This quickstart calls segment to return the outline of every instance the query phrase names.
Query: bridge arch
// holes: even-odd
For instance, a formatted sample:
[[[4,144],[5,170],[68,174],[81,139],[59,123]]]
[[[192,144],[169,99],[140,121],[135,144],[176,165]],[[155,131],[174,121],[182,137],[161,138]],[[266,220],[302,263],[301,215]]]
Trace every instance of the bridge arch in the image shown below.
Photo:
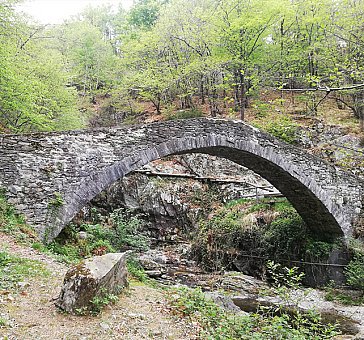
[[[288,199],[305,221],[309,227],[321,233],[333,236],[350,236],[355,218],[361,213],[362,183],[352,176],[301,150],[285,143],[242,122],[213,119],[194,119],[190,120],[162,122],[126,128],[104,129],[93,131],[82,131],[59,134],[43,134],[31,135],[23,140],[32,140],[33,144],[52,143],[53,147],[50,151],[57,155],[54,149],[63,146],[61,166],[66,170],[48,173],[50,185],[54,185],[48,192],[60,192],[63,203],[55,213],[45,212],[43,225],[39,226],[39,217],[37,215],[39,232],[49,241],[56,237],[65,225],[94,197],[120,178],[154,160],[171,155],[190,153],[204,153],[225,158],[253,170],[274,185]],[[33,155],[40,164],[45,156],[34,147],[26,155]],[[20,202],[20,208],[24,207],[24,202]]]

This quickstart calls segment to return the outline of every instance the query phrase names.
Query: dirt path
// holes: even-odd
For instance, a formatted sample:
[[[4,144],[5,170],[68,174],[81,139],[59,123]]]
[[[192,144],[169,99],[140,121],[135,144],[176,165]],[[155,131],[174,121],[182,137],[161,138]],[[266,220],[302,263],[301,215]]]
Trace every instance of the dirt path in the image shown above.
[[[66,269],[65,265],[58,263],[53,259],[32,249],[17,245],[9,236],[0,234],[0,250],[6,249],[9,253],[44,263],[50,272],[49,276],[26,280],[26,287],[17,294],[0,295],[0,317],[8,322],[5,327],[0,325],[0,339],[46,339],[50,340],[57,339],[124,339],[128,340],[151,339],[197,339],[195,328],[184,320],[180,320],[169,314],[165,298],[161,290],[140,284],[133,283],[128,290],[122,295],[117,303],[107,307],[98,317],[84,316],[73,316],[60,313],[53,303],[59,292]]]

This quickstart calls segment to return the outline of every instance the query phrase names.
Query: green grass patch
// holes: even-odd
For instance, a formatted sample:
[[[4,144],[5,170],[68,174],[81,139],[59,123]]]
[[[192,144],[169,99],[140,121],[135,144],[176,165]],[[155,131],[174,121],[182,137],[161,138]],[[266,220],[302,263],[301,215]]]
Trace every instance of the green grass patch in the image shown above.
[[[32,277],[49,276],[49,271],[45,267],[45,265],[38,261],[23,258],[15,256],[10,254],[6,251],[0,251],[0,290],[12,290],[17,288],[17,284],[28,278]]]

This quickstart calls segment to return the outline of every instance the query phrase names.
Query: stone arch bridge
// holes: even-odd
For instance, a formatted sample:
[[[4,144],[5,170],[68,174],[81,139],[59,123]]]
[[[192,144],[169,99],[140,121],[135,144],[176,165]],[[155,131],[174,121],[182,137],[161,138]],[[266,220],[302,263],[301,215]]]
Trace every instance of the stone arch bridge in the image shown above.
[[[223,157],[251,169],[269,181],[289,200],[310,227],[329,236],[342,236],[349,237],[353,232],[356,222],[362,214],[363,183],[351,175],[299,149],[284,143],[265,133],[242,122],[216,119],[193,119],[188,120],[161,122],[143,125],[91,130],[29,134],[25,135],[0,135],[0,186],[5,188],[8,201],[16,207],[17,211],[24,214],[28,223],[33,226],[46,242],[55,238],[76,213],[94,197],[114,182],[151,161],[170,155],[198,152]]]

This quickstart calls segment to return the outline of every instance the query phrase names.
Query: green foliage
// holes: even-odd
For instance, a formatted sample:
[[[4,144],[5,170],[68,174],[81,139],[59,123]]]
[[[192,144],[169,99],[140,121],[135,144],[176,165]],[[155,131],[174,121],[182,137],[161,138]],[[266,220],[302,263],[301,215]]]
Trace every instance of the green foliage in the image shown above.
[[[132,257],[128,257],[127,262],[128,273],[134,278],[141,282],[145,283],[149,281],[149,278],[144,269],[141,265],[136,258]]]
[[[195,118],[199,118],[204,116],[203,112],[200,111],[196,109],[190,109],[188,110],[181,110],[171,113],[167,113],[169,114],[165,115],[167,121],[168,120],[184,119]]]
[[[172,309],[176,314],[188,317],[193,321],[198,323],[200,327],[200,337],[208,339],[265,339],[269,338],[276,339],[328,339],[338,334],[336,326],[322,324],[320,318],[313,314],[305,316],[300,314],[293,316],[287,314],[273,315],[262,312],[241,316],[237,314],[230,314],[218,306],[199,289],[192,289],[181,287],[170,291],[169,298]]]
[[[231,202],[224,207],[218,210],[207,220],[200,221],[200,227],[193,239],[192,250],[202,265],[211,270],[225,268],[234,268],[234,261],[241,256],[246,256],[246,263],[249,264],[249,257],[254,257],[255,267],[264,267],[265,263],[258,258],[282,259],[297,258],[304,253],[305,244],[308,237],[306,226],[296,211],[287,201],[267,199],[257,203],[252,200],[240,200]]]
[[[140,215],[131,215],[131,213],[123,209],[118,209],[113,211],[110,216],[111,218],[114,231],[113,239],[109,241],[114,245],[116,249],[121,250],[128,248],[128,247],[139,250],[147,250],[149,247],[149,240],[146,236],[141,233],[144,226],[145,226],[145,222],[142,220]]]
[[[336,288],[332,285],[325,288],[325,299],[328,301],[336,301],[344,305],[351,306],[359,306],[364,304],[364,296],[362,290],[360,295],[357,294],[357,291],[353,292],[353,291],[344,290]]]
[[[84,307],[76,310],[76,314],[79,315],[90,315],[95,316],[99,315],[102,311],[104,307],[110,304],[114,304],[119,300],[119,296],[113,293],[110,293],[107,289],[103,288],[100,289],[100,290],[92,300],[90,300],[90,306],[88,307]],[[121,287],[116,290],[118,295],[122,291],[122,287]]]
[[[0,231],[10,235],[14,236],[17,241],[23,243],[28,243],[35,240],[37,237],[37,235],[33,228],[32,228],[26,224],[22,216],[16,214],[13,207],[7,202],[4,191],[0,189]]]
[[[59,27],[55,28],[53,33],[58,37],[56,48],[66,59],[70,72],[72,84],[85,96],[95,94],[98,90],[103,89],[107,90],[111,87],[111,83],[115,80],[114,74],[117,61],[110,43],[104,39],[103,34],[99,28],[87,20],[68,22]]]
[[[272,119],[256,120],[253,123],[259,128],[286,142],[290,144],[294,144],[297,142],[297,138],[298,124],[293,121],[290,117],[283,115],[279,115],[274,117],[269,117]]]
[[[149,239],[141,233],[145,223],[139,215],[134,215],[130,212],[122,209],[117,209],[107,217],[104,218],[104,222],[97,224],[83,224],[79,227],[71,224],[66,227],[58,237],[48,247],[52,252],[59,255],[62,260],[68,263],[73,263],[77,262],[82,258],[94,255],[102,255],[109,252],[116,252],[124,251],[128,249],[145,250],[149,248]],[[80,239],[78,233],[83,230],[87,235],[87,239]]]
[[[160,9],[162,5],[168,1],[164,0],[136,0],[134,4],[130,11],[128,20],[129,24],[137,28],[146,29],[150,29],[154,25],[158,18]]]
[[[274,287],[279,288],[283,286],[291,289],[295,289],[299,288],[302,282],[303,276],[304,278],[304,273],[300,273],[298,267],[294,267],[290,268],[286,267],[282,267],[282,265],[273,261],[268,261],[266,266],[269,277],[272,281]]]
[[[351,260],[346,268],[345,275],[346,273],[347,282],[349,285],[364,292],[364,254],[362,253],[357,252],[356,254],[355,252],[353,259]]]
[[[306,245],[306,254],[312,259],[320,259],[324,258],[328,256],[332,250],[334,245],[332,243],[314,240],[308,240],[307,244]]]
[[[81,253],[80,248],[72,244],[64,244],[62,245],[54,241],[48,245],[47,248],[49,250],[53,253],[57,255],[60,260],[66,263],[78,263],[81,258]]]
[[[0,39],[0,110],[0,129],[14,132],[74,128],[83,124],[82,117],[76,108],[76,88],[82,98],[81,110],[89,116],[100,109],[93,96],[98,93],[113,96],[112,102],[122,101],[132,116],[134,103],[141,100],[150,102],[159,115],[162,106],[170,105],[185,110],[198,105],[208,108],[212,116],[230,112],[245,119],[245,109],[252,105],[251,99],[259,97],[253,104],[254,111],[260,118],[268,118],[273,105],[259,96],[261,89],[287,89],[348,86],[362,82],[364,72],[363,41],[363,31],[357,23],[363,22],[363,0],[334,2],[330,0],[317,1],[259,0],[246,1],[236,0],[223,1],[205,0],[137,0],[127,13],[120,7],[116,12],[109,6],[86,9],[82,14],[55,28],[43,28],[23,20],[13,9],[17,1],[4,0],[0,6],[0,21],[2,32]],[[350,108],[357,119],[364,121],[363,89],[340,91],[339,100]],[[330,94],[307,91],[300,96],[306,106],[303,110],[316,115],[320,104],[337,93]],[[294,126],[287,122],[277,122],[266,127],[271,133],[290,143],[295,143]],[[111,110],[98,124],[119,124],[118,119],[112,120],[115,111]],[[92,116],[90,124],[95,124],[96,119]]]
[[[118,299],[118,295],[113,294],[109,293],[106,289],[101,289],[98,295],[95,296],[91,301],[92,306],[91,309],[91,314],[94,315],[98,315],[102,310],[105,306],[111,303],[113,304],[117,302],[119,298]]]
[[[62,196],[59,192],[55,192],[54,194],[54,198],[49,201],[48,205],[49,209],[57,209],[64,205],[64,201]]]
[[[41,262],[18,257],[14,256],[10,254],[6,251],[0,251],[0,290],[17,290],[17,284],[30,277],[46,276],[50,274],[45,267]]]
[[[15,13],[11,1],[6,6],[0,6],[0,16],[2,33],[0,37],[0,114],[0,129],[13,132],[24,132],[38,130],[47,131],[57,129],[77,128],[82,125],[79,113],[76,107],[76,92],[73,87],[67,86],[69,78],[64,66],[64,61],[60,53],[48,45],[48,31],[42,27],[28,23]]]

